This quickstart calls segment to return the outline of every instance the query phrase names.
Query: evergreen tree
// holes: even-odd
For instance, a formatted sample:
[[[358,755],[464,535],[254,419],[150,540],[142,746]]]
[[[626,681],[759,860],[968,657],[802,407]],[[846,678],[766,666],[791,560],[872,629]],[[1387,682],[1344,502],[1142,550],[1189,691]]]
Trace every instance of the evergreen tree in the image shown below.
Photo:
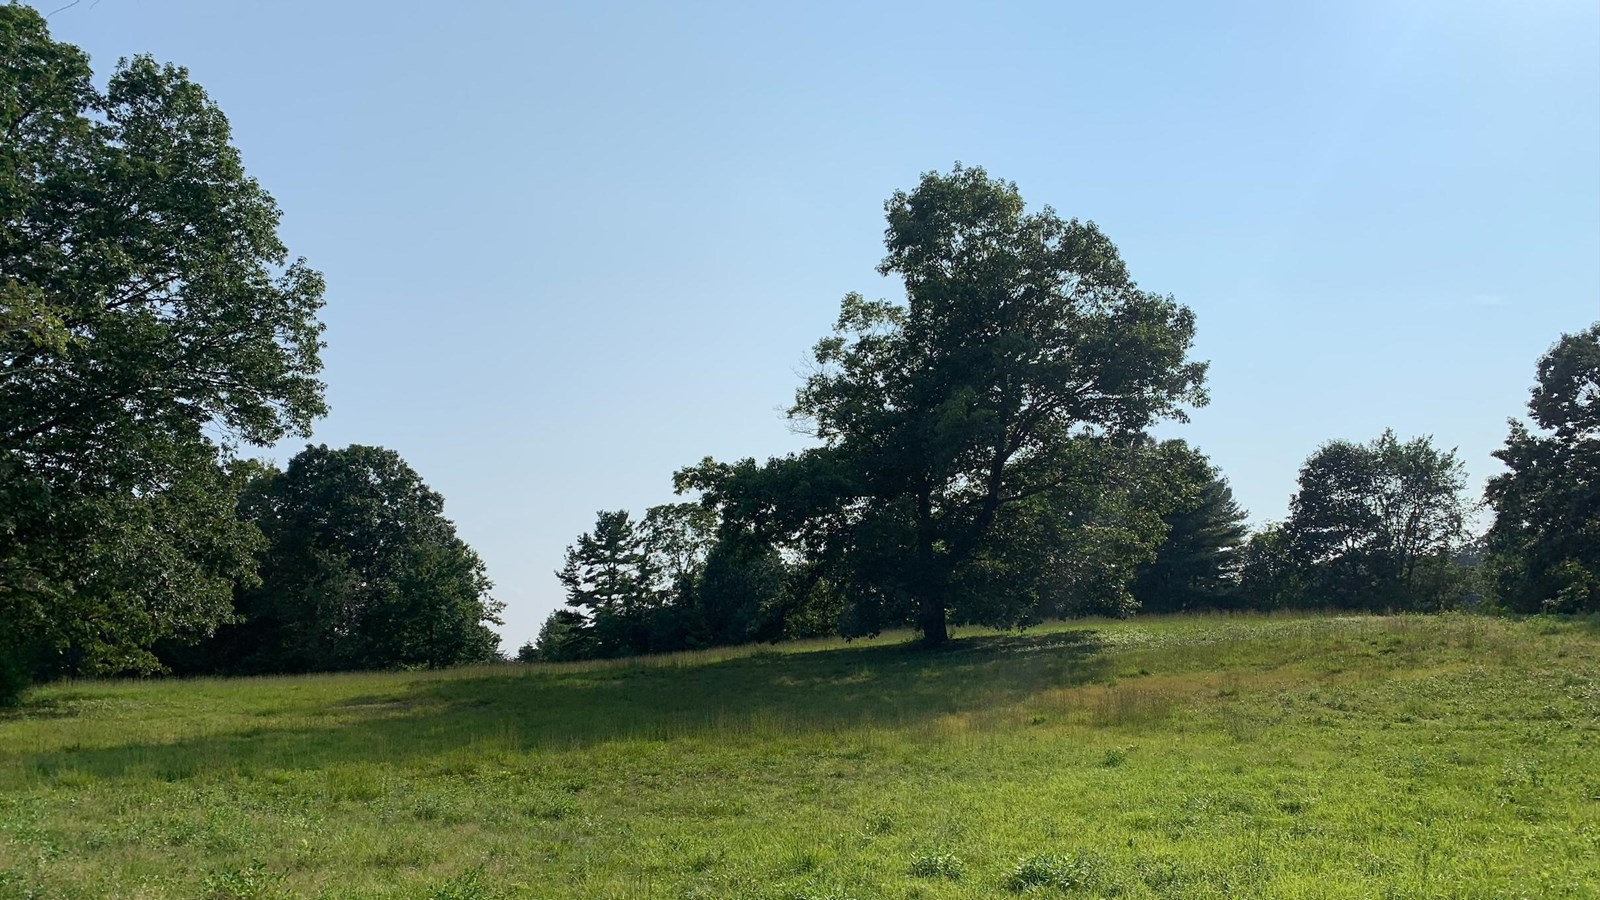
[[[1248,514],[1238,506],[1228,482],[1200,452],[1190,450],[1180,441],[1172,441],[1178,463],[1170,473],[1190,486],[1163,519],[1168,530],[1152,561],[1141,566],[1130,590],[1140,603],[1140,611],[1154,613],[1231,607],[1237,601],[1238,575],[1242,551],[1248,531],[1244,523]]]
[[[518,658],[523,661],[560,662],[594,658],[598,655],[588,621],[578,612],[572,609],[559,609],[552,612],[542,625],[536,641],[526,644],[519,653]]]
[[[598,512],[594,530],[580,535],[575,544],[567,548],[562,569],[556,574],[567,593],[566,603],[582,616],[596,655],[604,657],[650,653],[651,614],[660,606],[661,596],[655,585],[656,575],[638,527],[626,510]]]

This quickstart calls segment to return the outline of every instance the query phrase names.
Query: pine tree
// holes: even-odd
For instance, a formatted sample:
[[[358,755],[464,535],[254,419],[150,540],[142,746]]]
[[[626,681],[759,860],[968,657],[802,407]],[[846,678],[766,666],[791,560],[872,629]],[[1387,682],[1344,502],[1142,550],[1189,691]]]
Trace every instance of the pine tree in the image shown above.
[[[564,565],[556,574],[567,592],[567,605],[584,616],[585,628],[592,636],[594,655],[606,657],[650,652],[650,613],[660,604],[660,592],[655,589],[653,573],[640,529],[625,510],[599,512],[593,532],[584,533],[566,551]]]
[[[1169,531],[1151,563],[1141,567],[1131,588],[1142,612],[1153,613],[1228,607],[1236,602],[1241,548],[1247,535],[1246,512],[1240,508],[1225,477],[1198,452],[1189,451],[1190,463],[1180,475],[1193,480],[1194,488],[1187,492],[1187,499],[1163,517]]]

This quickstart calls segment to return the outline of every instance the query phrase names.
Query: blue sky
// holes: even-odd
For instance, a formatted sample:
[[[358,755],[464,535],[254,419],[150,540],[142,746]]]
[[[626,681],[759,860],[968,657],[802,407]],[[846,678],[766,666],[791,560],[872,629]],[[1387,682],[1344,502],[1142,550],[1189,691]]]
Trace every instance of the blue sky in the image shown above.
[[[188,66],[230,117],[248,168],[280,201],[286,243],[328,276],[326,379],[333,411],[313,440],[391,446],[447,497],[447,512],[489,565],[513,650],[562,599],[553,574],[564,546],[603,508],[643,508],[671,499],[670,472],[703,457],[763,457],[803,446],[781,419],[813,342],[829,329],[845,292],[893,296],[897,287],[876,275],[887,195],[959,160],[1017,182],[1028,202],[1096,221],[1119,246],[1136,279],[1195,308],[1214,401],[1185,426],[1163,429],[1209,452],[1258,522],[1283,516],[1300,462],[1328,438],[1373,439],[1386,427],[1458,448],[1478,490],[1511,416],[1522,413],[1536,358],[1560,335],[1600,319],[1600,8],[1590,0],[1063,4],[696,4],[86,0],[51,16],[54,36],[86,48],[101,74],[120,56],[143,52]]]

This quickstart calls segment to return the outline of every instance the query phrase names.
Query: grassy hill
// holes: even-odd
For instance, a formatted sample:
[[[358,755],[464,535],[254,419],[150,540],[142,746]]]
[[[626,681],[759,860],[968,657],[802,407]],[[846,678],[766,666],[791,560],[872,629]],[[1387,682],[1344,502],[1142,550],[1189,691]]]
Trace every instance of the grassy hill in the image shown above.
[[[968,633],[946,652],[919,651],[904,637],[709,652],[630,662],[286,678],[60,684],[33,692],[25,709],[0,716],[0,897],[588,897],[941,898],[1012,896],[1403,898],[1409,897],[1600,897],[1600,623],[1466,618],[1169,618],[1064,623],[1015,635]]]

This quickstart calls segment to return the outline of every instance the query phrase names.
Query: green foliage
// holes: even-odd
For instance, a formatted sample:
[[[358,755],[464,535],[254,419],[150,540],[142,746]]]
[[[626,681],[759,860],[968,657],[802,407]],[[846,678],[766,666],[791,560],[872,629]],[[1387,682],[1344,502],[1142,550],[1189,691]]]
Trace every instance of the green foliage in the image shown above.
[[[1064,476],[1054,489],[1006,506],[997,513],[994,528],[978,550],[972,563],[956,573],[951,585],[951,610],[957,622],[981,624],[1031,624],[1041,619],[1089,615],[1124,616],[1140,607],[1128,587],[1140,564],[1149,564],[1168,530],[1160,514],[1196,489],[1177,473],[1177,461],[1189,454],[1179,443],[1148,445],[1141,440],[1128,447],[1080,436],[1056,451]]]
[[[1462,580],[1451,563],[1466,538],[1465,470],[1453,451],[1440,451],[1425,436],[1401,443],[1390,429],[1369,445],[1335,440],[1318,449],[1301,469],[1298,494],[1291,500],[1291,514],[1283,529],[1312,601],[1344,608],[1437,610],[1452,608],[1464,594]]]
[[[1204,364],[1188,361],[1194,315],[1170,298],[1137,289],[1111,242],[1093,224],[1061,219],[1050,208],[1028,214],[1016,186],[959,165],[948,174],[927,173],[913,193],[896,193],[887,203],[886,254],[879,271],[903,279],[906,304],[846,296],[834,333],[815,345],[816,369],[800,389],[789,415],[822,440],[823,446],[758,467],[750,460],[731,466],[710,462],[679,473],[679,487],[698,489],[724,516],[806,559],[845,594],[847,629],[867,633],[913,620],[932,644],[944,640],[949,616],[1007,624],[1035,613],[1027,603],[1012,600],[961,610],[962,582],[1017,576],[1071,581],[1071,574],[1031,571],[1042,550],[1025,565],[1004,558],[1012,543],[995,539],[998,530],[1059,525],[1057,510],[1071,511],[1106,474],[1084,462],[1126,452],[1153,421],[1183,417],[1182,404],[1203,404]]]
[[[774,640],[784,637],[782,607],[785,601],[787,570],[777,550],[769,545],[750,540],[734,532],[723,536],[709,551],[693,597],[698,646],[734,645],[760,640]]]
[[[634,520],[626,510],[599,512],[593,532],[584,532],[566,551],[563,567],[556,575],[567,592],[567,604],[581,614],[596,656],[611,657],[650,652],[650,619],[662,600],[655,588],[651,560]]]
[[[1130,590],[1139,601],[1141,613],[1227,608],[1237,603],[1239,571],[1247,530],[1244,523],[1248,515],[1238,505],[1225,478],[1201,453],[1189,449],[1180,441],[1170,441],[1168,476],[1188,487],[1163,517],[1167,532],[1152,561],[1140,567]]]
[[[579,612],[569,609],[559,609],[552,612],[542,625],[535,642],[519,650],[518,657],[520,661],[561,662],[597,658],[599,653],[587,619]]]
[[[1600,612],[1600,322],[1582,332],[1565,336],[1538,361],[1538,382],[1529,401],[1530,413],[1541,434],[1514,420],[1505,446],[1493,454],[1510,470],[1490,480],[1485,496],[1498,513],[1488,539],[1491,566],[1502,604],[1516,611]]]
[[[244,172],[224,115],[183,70],[139,56],[120,64],[99,91],[81,50],[51,40],[43,18],[27,6],[0,6],[0,131],[7,135],[0,152],[0,669],[31,675],[153,670],[157,663],[147,648],[161,638],[205,635],[227,616],[232,585],[249,581],[257,536],[232,513],[233,485],[220,462],[239,444],[267,444],[305,431],[324,410],[320,370],[322,278],[300,262],[291,262],[276,233],[280,213],[271,197]]]
[[[567,551],[564,567],[556,574],[567,590],[569,609],[556,611],[545,622],[536,646],[539,659],[562,660],[627,656],[783,638],[788,596],[788,570],[775,548],[735,529],[718,531],[715,513],[701,504],[681,503],[655,507],[637,524],[626,511],[599,512],[594,530],[584,534]]]
[[[297,672],[368,668],[441,667],[494,659],[498,638],[486,623],[496,623],[500,604],[487,596],[490,585],[480,558],[456,535],[453,524],[443,516],[443,500],[392,450],[356,445],[340,450],[311,445],[292,459],[284,472],[258,468],[238,506],[266,538],[258,586],[241,588],[237,600],[238,623],[224,627],[206,649],[212,671]]]
[[[205,900],[259,900],[276,895],[277,885],[283,876],[269,871],[258,859],[245,866],[208,875],[203,882]]]
[[[1243,549],[1240,571],[1239,595],[1242,603],[1251,608],[1262,610],[1289,609],[1312,605],[1306,593],[1304,572],[1294,552],[1292,538],[1281,523],[1272,523],[1251,534]]]
[[[428,900],[488,900],[492,895],[481,871],[474,869],[451,878],[437,889],[428,895]]]

